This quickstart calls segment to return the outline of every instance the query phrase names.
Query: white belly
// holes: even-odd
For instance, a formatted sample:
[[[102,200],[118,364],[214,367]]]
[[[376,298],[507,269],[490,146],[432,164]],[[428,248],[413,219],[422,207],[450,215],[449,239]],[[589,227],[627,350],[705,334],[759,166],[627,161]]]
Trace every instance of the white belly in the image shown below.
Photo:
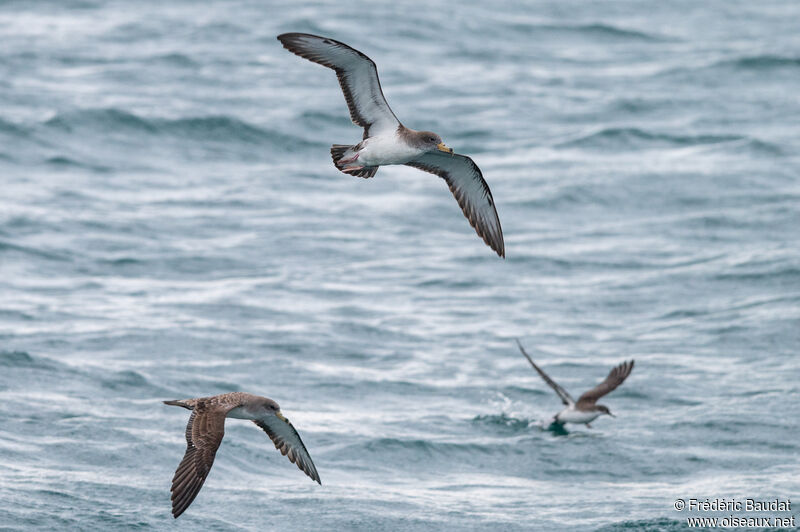
[[[588,423],[599,417],[600,413],[598,412],[584,412],[576,410],[572,408],[566,408],[556,416],[557,420],[562,423]]]
[[[380,136],[371,137],[362,141],[362,148],[359,152],[359,157],[358,162],[366,166],[376,166],[392,164],[404,164],[415,158],[421,154],[420,150],[412,147],[401,141],[393,131],[392,133]]]

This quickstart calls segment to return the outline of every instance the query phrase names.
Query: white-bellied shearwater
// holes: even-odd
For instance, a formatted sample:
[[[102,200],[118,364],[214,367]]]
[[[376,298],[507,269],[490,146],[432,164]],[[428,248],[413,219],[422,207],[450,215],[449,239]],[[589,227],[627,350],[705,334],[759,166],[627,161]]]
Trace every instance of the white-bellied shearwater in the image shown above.
[[[521,343],[517,340],[521,352],[547,384],[553,389],[567,407],[553,417],[552,422],[561,425],[568,423],[582,423],[591,428],[590,423],[602,414],[606,414],[615,417],[606,406],[597,404],[597,400],[615,389],[624,382],[633,369],[634,361],[624,362],[612,369],[604,381],[579,397],[577,403],[568,392],[550,378],[543,370],[538,367],[524,349]]]
[[[342,90],[353,122],[364,129],[362,141],[354,145],[332,145],[331,154],[336,168],[345,173],[366,178],[373,177],[381,165],[408,165],[439,176],[445,180],[467,219],[482,239],[501,257],[505,257],[503,234],[491,192],[478,167],[469,157],[457,154],[443,143],[439,135],[428,131],[414,131],[400,123],[385,100],[380,84],[375,63],[364,54],[336,40],[303,33],[285,33],[277,37],[286,49],[304,58],[332,69],[336,72]]]
[[[290,422],[282,415],[279,405],[271,399],[242,392],[234,392],[210,397],[169,401],[164,401],[165,404],[177,406],[192,410],[186,430],[187,450],[173,477],[171,490],[172,512],[175,518],[179,517],[191,504],[199,492],[214,461],[216,452],[224,436],[224,425],[226,417],[251,420],[268,434],[278,450],[312,479],[321,484],[317,471],[299,435]]]

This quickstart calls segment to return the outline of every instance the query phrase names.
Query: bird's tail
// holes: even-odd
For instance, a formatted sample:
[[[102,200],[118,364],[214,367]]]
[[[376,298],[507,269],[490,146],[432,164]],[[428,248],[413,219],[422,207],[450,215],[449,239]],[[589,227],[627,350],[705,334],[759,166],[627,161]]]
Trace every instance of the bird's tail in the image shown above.
[[[340,166],[340,161],[347,155],[353,156],[355,153],[354,147],[349,145],[333,144],[330,151],[333,161],[337,168]]]
[[[193,408],[194,407],[188,404],[183,400],[168,400],[162,402],[167,405],[178,406],[188,409],[192,410]]]
[[[358,160],[358,146],[334,144],[330,149],[333,162],[337,169],[347,174],[365,178],[373,177],[378,170],[378,166],[363,166]]]

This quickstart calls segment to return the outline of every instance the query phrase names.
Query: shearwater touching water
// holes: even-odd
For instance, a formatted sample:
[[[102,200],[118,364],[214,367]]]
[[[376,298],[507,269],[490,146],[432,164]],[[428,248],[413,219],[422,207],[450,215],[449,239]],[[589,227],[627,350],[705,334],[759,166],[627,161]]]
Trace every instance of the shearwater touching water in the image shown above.
[[[478,167],[469,157],[455,153],[443,143],[439,135],[428,131],[418,131],[405,127],[396,117],[386,101],[381,88],[375,63],[364,54],[336,40],[303,33],[285,33],[277,37],[286,49],[302,57],[332,69],[336,72],[342,90],[353,122],[364,129],[362,141],[354,145],[333,144],[331,154],[336,168],[345,173],[366,178],[373,177],[381,165],[407,165],[437,175],[445,180],[467,219],[482,239],[501,257],[505,257],[503,234],[491,192]]]
[[[634,365],[633,360],[621,364],[613,368],[605,380],[595,387],[582,394],[576,402],[567,391],[550,378],[542,369],[537,366],[517,339],[518,345],[522,353],[542,378],[556,393],[567,407],[553,417],[552,423],[563,425],[567,423],[581,423],[591,428],[590,423],[603,414],[615,417],[605,405],[596,404],[596,401],[621,385],[630,374]]]
[[[210,397],[180,400],[164,401],[165,404],[183,407],[192,411],[186,429],[187,450],[176,471],[172,481],[172,513],[175,518],[179,517],[191,504],[199,492],[213,464],[216,452],[224,436],[224,425],[226,417],[251,420],[268,434],[278,450],[313,480],[321,484],[316,468],[299,435],[290,422],[283,415],[278,404],[269,398],[241,392],[234,392]]]

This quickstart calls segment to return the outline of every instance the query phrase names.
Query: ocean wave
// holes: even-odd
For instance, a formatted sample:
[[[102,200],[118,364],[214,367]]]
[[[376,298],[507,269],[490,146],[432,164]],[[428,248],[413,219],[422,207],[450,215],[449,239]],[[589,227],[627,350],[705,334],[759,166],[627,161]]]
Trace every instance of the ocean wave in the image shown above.
[[[0,118],[0,147],[4,149],[0,154],[0,161],[4,161],[14,163],[25,160],[29,149],[37,150],[43,147],[50,147],[50,143],[39,135],[35,125],[23,124],[11,122]]]
[[[16,251],[24,254],[57,261],[66,261],[71,260],[66,255],[45,251],[27,246],[14,244],[7,241],[0,241],[0,253],[7,251]]]
[[[724,85],[732,83],[731,76],[742,75],[749,75],[749,79],[757,79],[752,76],[767,73],[774,74],[782,72],[791,73],[800,72],[800,58],[796,57],[775,55],[757,55],[724,59],[702,65],[693,65],[667,69],[657,73],[654,77],[696,82],[698,79],[705,79],[709,83]],[[769,80],[772,78],[760,78],[759,79]]]
[[[185,68],[195,68],[201,65],[185,54],[173,52],[161,55],[150,57],[147,62],[152,62],[163,63],[170,66],[175,66]]]
[[[779,146],[775,144],[757,139],[751,139],[753,138],[747,140],[747,141],[743,147],[746,151],[754,155],[777,156],[785,155],[786,152]]]
[[[11,368],[43,369],[50,370],[55,369],[55,365],[50,361],[37,357],[33,357],[27,351],[15,350],[10,351],[4,350],[0,350],[0,367]]]
[[[49,165],[60,168],[77,168],[89,170],[102,173],[110,172],[112,170],[109,166],[93,164],[82,162],[66,156],[59,155],[46,158],[44,162]]]
[[[377,453],[392,452],[390,453],[407,452],[417,460],[430,456],[439,455],[451,457],[457,454],[465,454],[471,456],[478,454],[508,454],[513,452],[511,443],[498,445],[492,445],[473,443],[438,442],[421,439],[404,439],[384,437],[369,440],[361,444],[353,446],[359,448],[358,455],[364,452]]]
[[[25,313],[20,311],[4,309],[0,309],[0,319],[9,320],[27,321],[31,321],[35,319],[31,314]]]
[[[622,113],[632,115],[639,115],[660,110],[669,110],[674,109],[679,106],[675,101],[667,99],[652,99],[640,97],[636,98],[620,98],[615,100],[609,104],[609,112],[616,116]]]
[[[800,266],[794,265],[788,265],[775,267],[772,265],[767,265],[759,271],[754,268],[750,268],[746,271],[740,272],[731,271],[718,273],[713,277],[715,280],[736,281],[766,281],[775,282],[779,281],[784,282],[795,282],[800,280]],[[744,265],[743,268],[748,268]]]
[[[221,115],[215,116],[184,118],[173,120],[153,120],[157,130],[170,135],[183,136],[195,139],[220,141],[235,140],[253,143],[269,141],[274,139],[274,133],[259,128],[239,119]]]
[[[520,202],[519,205],[526,208],[541,209],[551,209],[576,205],[607,204],[609,200],[592,188],[584,185],[566,185],[550,191],[546,191],[537,197]],[[532,260],[543,267],[564,268],[571,268],[574,261],[564,258],[545,256],[531,256],[526,260]]]
[[[113,372],[101,379],[102,386],[108,389],[115,390],[130,388],[140,389],[145,388],[155,388],[146,377],[137,371],[129,370]]]
[[[611,127],[568,141],[555,145],[559,148],[637,149],[667,147],[677,147],[712,144],[716,144],[741,140],[745,138],[739,135],[715,135],[711,134],[691,135],[677,135],[662,133],[655,133],[632,127]]]
[[[774,55],[758,55],[756,56],[746,56],[731,60],[725,60],[712,64],[711,68],[723,67],[744,70],[754,70],[759,71],[781,69],[795,69],[800,68],[800,58]]]
[[[613,532],[642,531],[657,531],[661,532],[682,531],[686,529],[686,523],[681,521],[673,520],[665,518],[650,519],[631,521],[624,521],[608,525],[595,529],[595,532]]]
[[[11,122],[6,121],[0,118],[0,134],[8,134],[12,136],[26,136],[30,133],[28,130],[18,125]]]
[[[0,366],[7,367],[29,367],[34,365],[34,359],[26,351],[8,351],[2,350],[0,353]]]
[[[295,122],[314,127],[317,126],[324,127],[332,125],[334,126],[345,127],[353,125],[349,117],[343,113],[327,113],[319,111],[304,111],[298,115]]]
[[[655,42],[665,40],[665,37],[637,30],[633,30],[600,23],[562,27],[565,30],[595,37]]]
[[[494,431],[500,430],[507,433],[519,433],[526,432],[533,423],[529,420],[510,417],[503,413],[499,415],[480,415],[473,418],[472,423],[479,426],[485,426]]]
[[[116,131],[130,131],[152,133],[157,133],[157,128],[148,121],[130,113],[114,108],[88,109],[64,112],[58,114],[44,122],[45,126],[67,132],[71,132],[82,129],[94,129],[99,132]]]
[[[597,23],[574,25],[530,24],[523,24],[518,23],[510,25],[512,29],[526,33],[553,33],[571,35],[598,40],[659,42],[669,40],[664,36],[637,30],[629,29],[602,23]]]
[[[43,123],[46,128],[73,134],[87,132],[106,135],[112,133],[139,137],[146,136],[154,138],[168,137],[174,139],[221,143],[270,144],[289,151],[302,149],[315,145],[297,136],[258,127],[238,118],[224,115],[199,116],[173,119],[157,118],[145,118],[130,112],[115,108],[103,108],[61,112]]]

